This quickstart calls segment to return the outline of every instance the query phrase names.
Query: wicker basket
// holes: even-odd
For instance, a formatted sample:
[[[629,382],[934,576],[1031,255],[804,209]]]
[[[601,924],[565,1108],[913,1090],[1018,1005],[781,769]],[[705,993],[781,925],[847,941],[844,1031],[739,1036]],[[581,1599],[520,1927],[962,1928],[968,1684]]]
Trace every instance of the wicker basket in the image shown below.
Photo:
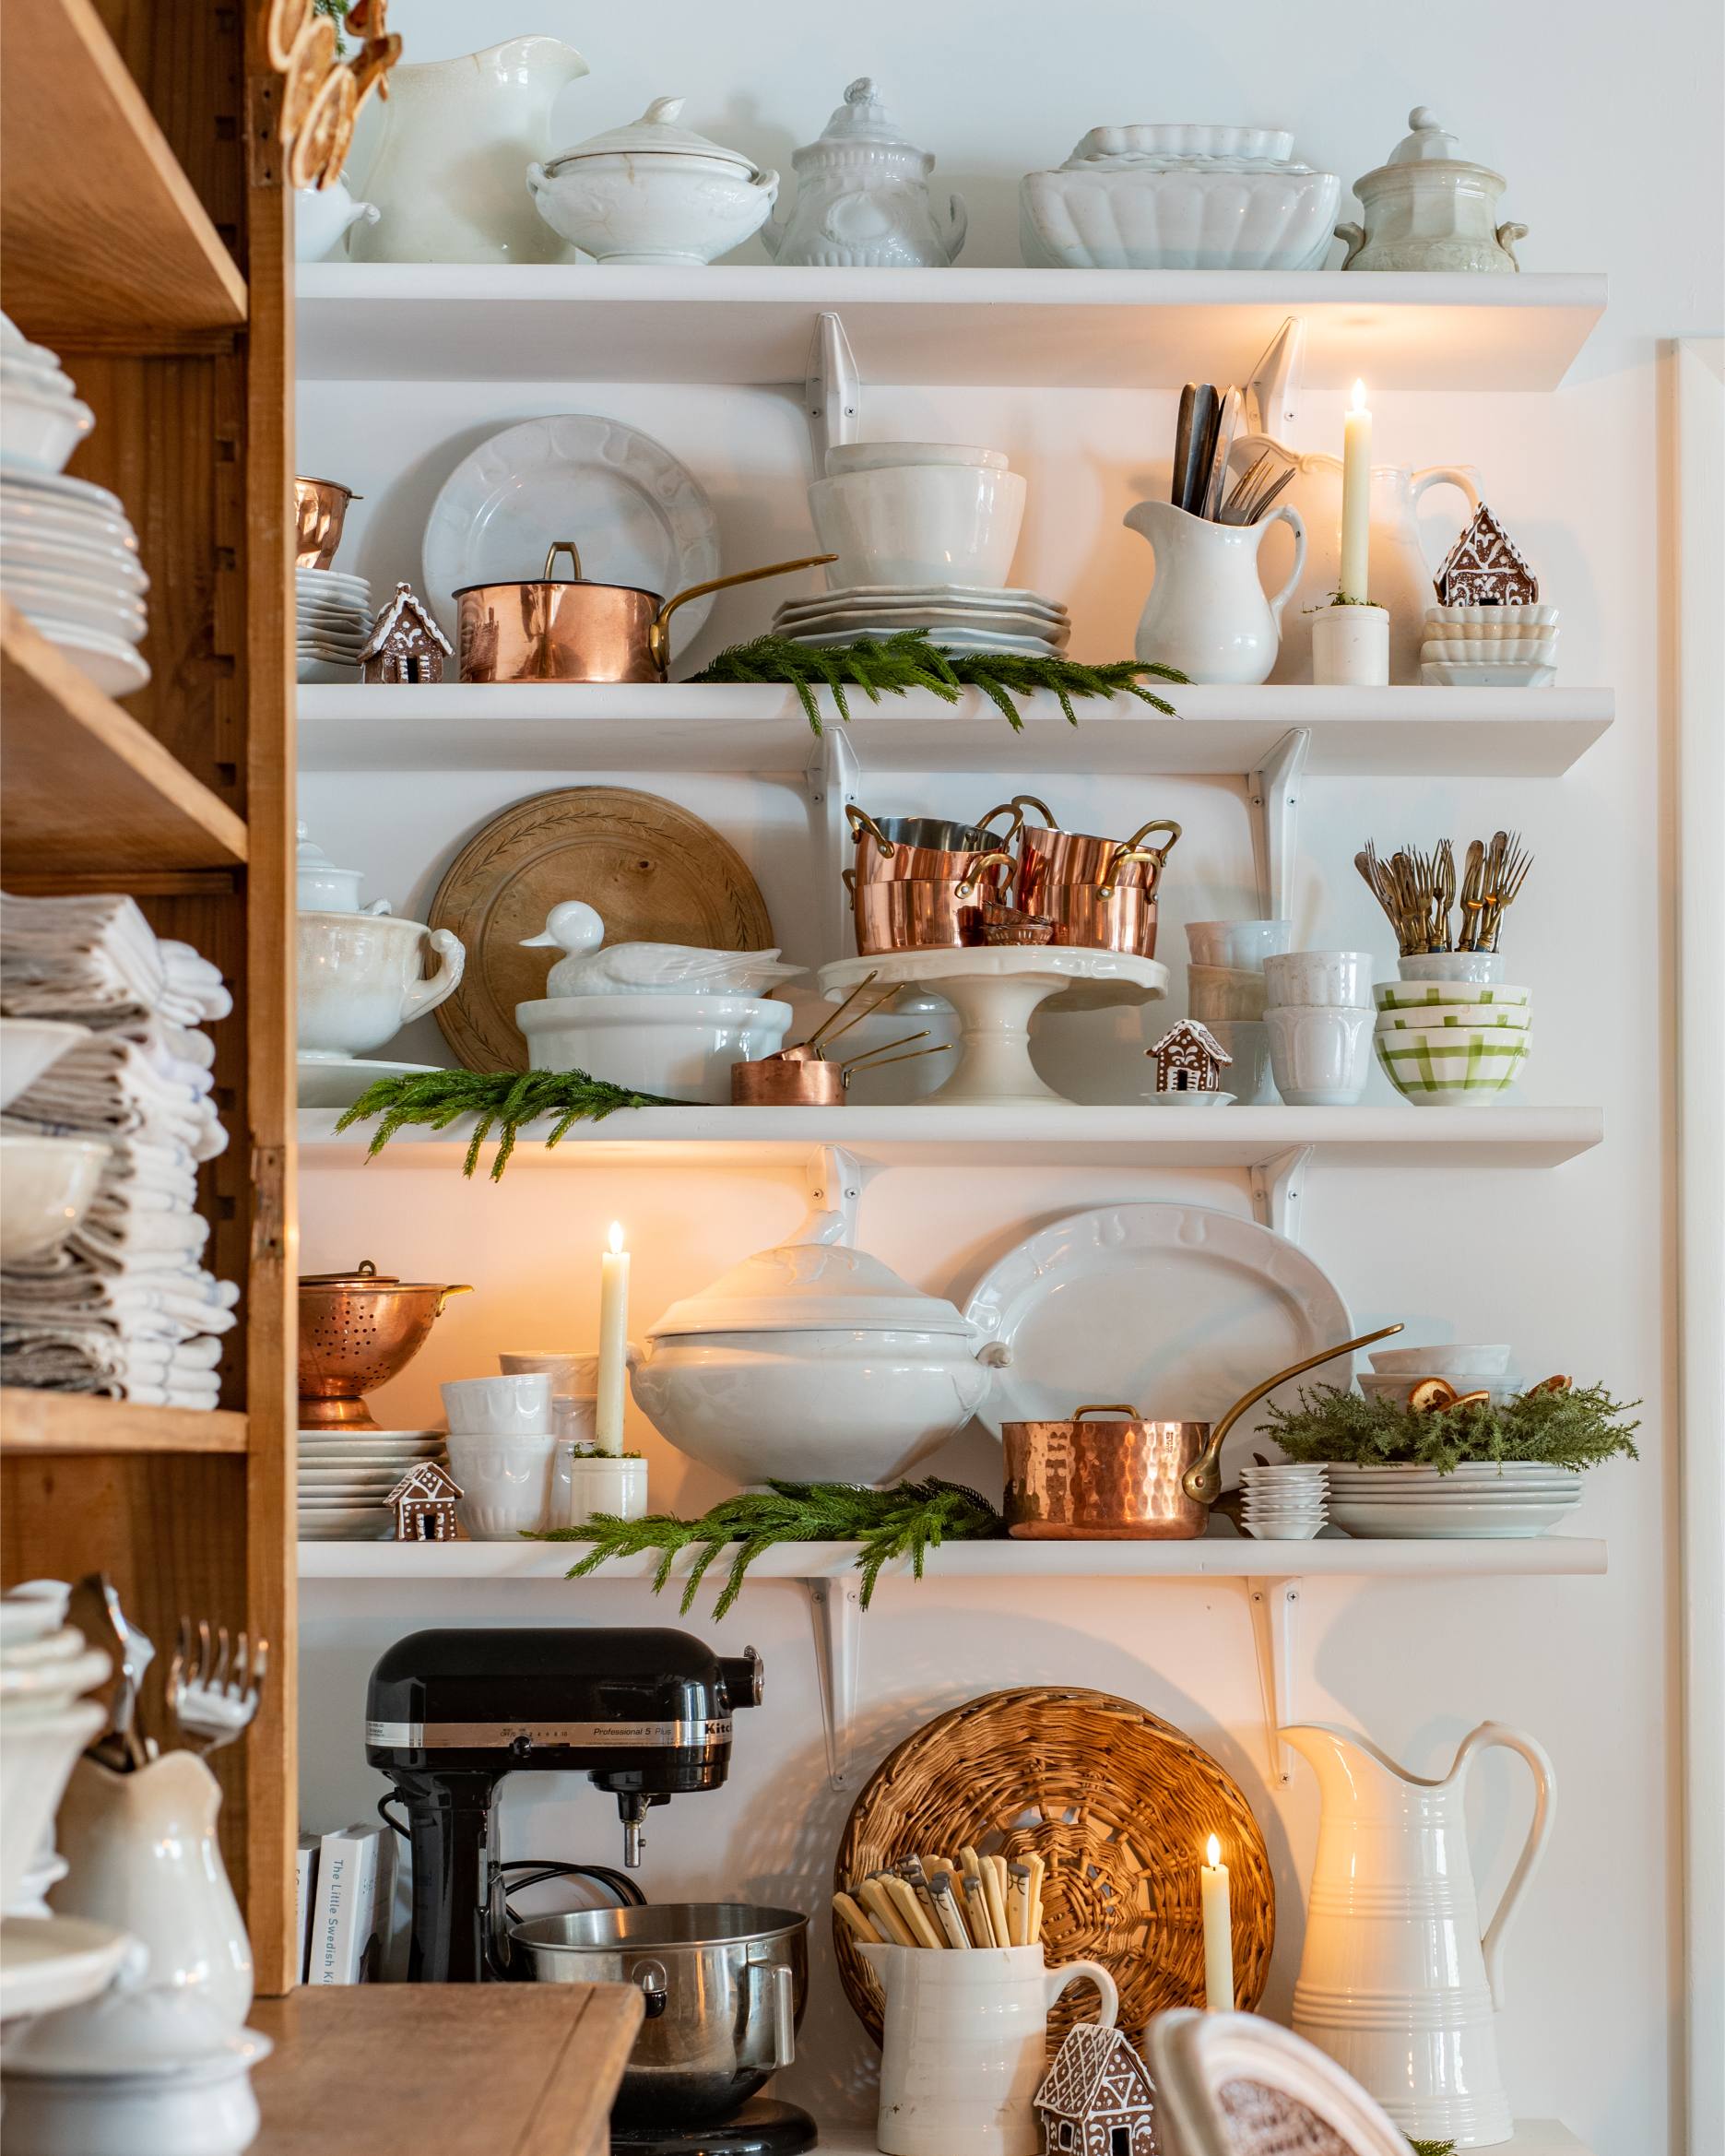
[[[1043,1936],[1049,1964],[1086,1958],[1106,1965],[1120,1989],[1120,2027],[1134,2032],[1164,2008],[1202,2005],[1205,1988],[1199,1872],[1208,1836],[1215,1833],[1230,1872],[1236,2001],[1241,2011],[1255,2008],[1267,1982],[1274,1934],[1274,1887],[1265,1842],[1242,1792],[1220,1764],[1182,1732],[1130,1701],[1087,1688],[1030,1688],[986,1695],[937,1719],[902,1743],[874,1773],[855,1804],[835,1860],[835,1884],[842,1889],[915,1851],[953,1854],[963,1844],[1018,1862],[1034,1851],[1045,1858]],[[851,2004],[879,2043],[881,2032],[881,1997],[846,1928],[834,1925],[839,1971]],[[1094,2015],[1094,1991],[1080,1984],[1056,2007],[1050,2021],[1050,2057],[1070,2024]]]

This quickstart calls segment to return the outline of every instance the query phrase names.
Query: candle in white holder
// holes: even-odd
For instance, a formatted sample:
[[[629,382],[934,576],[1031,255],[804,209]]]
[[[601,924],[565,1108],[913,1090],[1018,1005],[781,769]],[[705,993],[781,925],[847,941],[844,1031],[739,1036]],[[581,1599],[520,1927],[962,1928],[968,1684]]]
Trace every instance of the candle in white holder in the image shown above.
[[[1233,2011],[1235,2004],[1229,1872],[1222,1863],[1219,1839],[1212,1834],[1208,1838],[1207,1862],[1201,1868],[1201,1902],[1205,1954],[1206,2008],[1212,2011]]]
[[[596,1441],[599,1451],[618,1456],[622,1451],[627,1359],[630,1254],[623,1247],[623,1232],[620,1223],[612,1222],[609,1231],[609,1250],[601,1255],[601,1292],[596,1416]]]
[[[1365,405],[1365,383],[1355,380],[1352,407],[1344,421],[1343,482],[1339,585],[1341,598],[1361,603],[1368,599],[1372,415]]]

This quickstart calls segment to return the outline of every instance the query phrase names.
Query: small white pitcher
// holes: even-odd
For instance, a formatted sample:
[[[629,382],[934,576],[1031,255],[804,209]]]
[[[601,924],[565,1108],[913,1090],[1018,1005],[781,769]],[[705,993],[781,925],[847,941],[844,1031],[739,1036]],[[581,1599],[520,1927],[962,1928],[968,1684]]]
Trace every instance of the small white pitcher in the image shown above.
[[[1050,2008],[1069,1984],[1088,1979],[1103,1995],[1099,2026],[1114,2027],[1119,2008],[1117,1985],[1105,1967],[1084,1960],[1047,1969],[1041,1946],[944,1951],[864,1943],[857,1948],[883,1986],[886,2006],[876,2146],[889,2156],[1036,2156],[1042,2142],[1033,2103],[1046,2071],[1046,2022]]]
[[[1277,659],[1283,607],[1299,582],[1306,557],[1306,529],[1297,510],[1280,503],[1255,526],[1227,526],[1193,515],[1167,502],[1145,500],[1128,512],[1123,523],[1150,540],[1155,556],[1155,578],[1136,630],[1135,651],[1140,660],[1175,667],[1194,682],[1252,685],[1265,681]],[[1288,580],[1273,597],[1265,595],[1259,576],[1257,555],[1264,536],[1279,520],[1287,522],[1295,536],[1295,559]]]

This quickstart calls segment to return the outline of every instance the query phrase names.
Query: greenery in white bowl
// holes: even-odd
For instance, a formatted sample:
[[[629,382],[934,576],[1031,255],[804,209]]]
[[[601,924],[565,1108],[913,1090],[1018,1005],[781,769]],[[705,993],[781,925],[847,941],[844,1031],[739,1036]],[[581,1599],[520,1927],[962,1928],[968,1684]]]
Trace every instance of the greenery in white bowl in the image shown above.
[[[1631,1435],[1640,1425],[1627,1416],[1640,1402],[1618,1403],[1600,1385],[1554,1391],[1537,1389],[1501,1404],[1479,1404],[1424,1410],[1408,1409],[1390,1397],[1365,1398],[1355,1392],[1322,1385],[1300,1392],[1297,1410],[1272,1404],[1258,1429],[1275,1441],[1293,1463],[1367,1465],[1400,1464],[1429,1466],[1446,1475],[1463,1463],[1536,1463],[1580,1471],[1619,1455],[1639,1458]]]

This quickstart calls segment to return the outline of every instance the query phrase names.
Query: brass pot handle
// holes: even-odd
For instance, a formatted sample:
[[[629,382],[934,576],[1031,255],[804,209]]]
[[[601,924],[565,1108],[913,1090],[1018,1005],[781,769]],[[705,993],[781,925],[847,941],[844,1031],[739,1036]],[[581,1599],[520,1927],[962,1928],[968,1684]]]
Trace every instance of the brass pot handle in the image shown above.
[[[1123,1416],[1135,1422],[1140,1419],[1135,1407],[1129,1404],[1084,1404],[1077,1408],[1069,1419],[1075,1427],[1087,1416]]]
[[[897,849],[895,844],[887,838],[875,820],[867,812],[853,804],[845,804],[845,813],[850,825],[854,841],[860,844],[862,835],[866,833],[874,839],[882,859],[893,859]]]
[[[558,540],[551,543],[547,551],[541,581],[552,581],[553,563],[560,553],[566,553],[571,561],[573,580],[578,582],[585,581],[578,548],[573,540]]]
[[[1131,847],[1140,847],[1152,832],[1164,831],[1169,835],[1164,844],[1155,850],[1163,857],[1172,850],[1182,835],[1182,826],[1173,820],[1163,818],[1152,820],[1145,824],[1125,843]]]
[[[1010,816],[1010,821],[1006,830],[998,835],[998,843],[1003,847],[1010,847],[1023,825],[1022,810],[1017,801],[1009,801],[992,809],[977,822],[977,828],[987,831],[995,817],[1004,814]]]
[[[668,624],[670,615],[683,603],[722,589],[830,563],[837,559],[835,554],[824,553],[734,573],[691,586],[664,600],[649,628],[649,657],[659,674],[668,671],[669,649]]]
[[[1110,860],[1103,882],[1097,888],[1099,897],[1105,900],[1111,898],[1117,892],[1118,872],[1127,865],[1139,861],[1154,864],[1159,870],[1164,857],[1158,849],[1137,847],[1128,841],[1119,847]],[[1147,888],[1152,901],[1159,878],[1153,878]]]
[[[1276,1373],[1234,1404],[1213,1428],[1205,1451],[1182,1477],[1182,1488],[1186,1496],[1199,1504],[1213,1505],[1221,1493],[1220,1453],[1224,1439],[1239,1417],[1278,1386],[1288,1380],[1348,1353],[1403,1331],[1403,1324],[1397,1322],[1324,1349]]]
[[[985,871],[1002,866],[1011,871],[1015,866],[1012,856],[1004,850],[996,849],[975,859],[955,888],[955,895],[962,899],[970,895],[976,886]],[[1009,875],[1006,886],[995,885],[994,889],[1010,888],[1010,879]]]
[[[853,867],[847,866],[841,870],[841,880],[848,894],[855,899],[857,886],[856,871]]]
[[[434,1316],[441,1317],[448,1298],[456,1294],[475,1292],[469,1284],[454,1284],[443,1287],[440,1292],[437,1307]]]

